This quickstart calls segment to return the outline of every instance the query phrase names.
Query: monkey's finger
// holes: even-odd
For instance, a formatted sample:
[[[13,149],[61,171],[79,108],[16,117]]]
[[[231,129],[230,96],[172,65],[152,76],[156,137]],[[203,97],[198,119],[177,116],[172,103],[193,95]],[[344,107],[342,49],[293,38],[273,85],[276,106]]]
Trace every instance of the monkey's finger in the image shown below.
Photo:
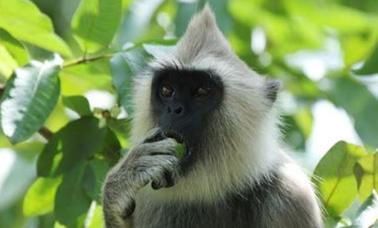
[[[162,140],[166,138],[162,132],[160,128],[154,128],[147,132],[147,136],[148,135],[144,140],[143,143],[150,143]]]
[[[151,183],[151,187],[155,190],[157,190],[161,188],[165,188],[172,187],[174,184],[174,180],[173,176],[171,172],[167,170],[164,170],[161,176],[153,178],[152,182]]]

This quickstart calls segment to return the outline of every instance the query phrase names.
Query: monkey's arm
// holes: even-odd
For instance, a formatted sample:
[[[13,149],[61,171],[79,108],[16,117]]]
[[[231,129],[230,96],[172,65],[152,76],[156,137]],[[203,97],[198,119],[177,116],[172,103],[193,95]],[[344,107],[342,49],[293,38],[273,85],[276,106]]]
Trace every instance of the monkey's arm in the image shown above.
[[[103,187],[103,208],[106,227],[110,228],[127,227],[127,220],[132,214],[135,208],[135,196],[139,189],[145,186],[152,181],[152,187],[156,189],[164,187],[172,186],[179,175],[179,161],[175,154],[175,150],[176,142],[172,139],[165,139],[160,141],[141,144],[132,149],[126,157],[122,159],[109,171]]]

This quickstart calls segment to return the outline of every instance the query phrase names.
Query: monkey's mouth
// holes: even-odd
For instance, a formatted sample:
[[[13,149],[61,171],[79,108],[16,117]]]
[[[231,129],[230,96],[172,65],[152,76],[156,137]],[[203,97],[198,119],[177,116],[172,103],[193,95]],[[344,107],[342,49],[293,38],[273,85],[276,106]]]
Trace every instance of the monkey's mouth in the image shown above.
[[[174,131],[164,131],[163,133],[165,137],[171,138],[175,139],[178,143],[183,144],[185,144],[185,141],[183,135],[180,134]]]

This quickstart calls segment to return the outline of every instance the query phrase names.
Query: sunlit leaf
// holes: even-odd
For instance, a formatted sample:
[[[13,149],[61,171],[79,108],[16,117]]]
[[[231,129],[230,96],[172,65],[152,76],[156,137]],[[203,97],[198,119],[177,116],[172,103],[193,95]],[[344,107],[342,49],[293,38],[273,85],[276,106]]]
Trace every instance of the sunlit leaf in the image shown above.
[[[13,58],[6,48],[0,42],[0,75],[7,77],[11,75],[13,71],[17,66],[17,63]]]
[[[82,0],[80,5],[73,17],[72,22],[72,28],[75,36],[79,42],[80,46],[84,53],[93,53],[106,48],[112,40],[117,28],[120,22],[121,14],[121,0]]]
[[[0,44],[4,46],[9,52],[13,58],[17,61],[18,65],[21,66],[27,63],[28,60],[28,56],[26,51],[21,43],[11,36],[9,33],[2,29],[0,29]]]
[[[56,58],[55,60],[42,63],[38,62],[34,62],[24,67],[17,69],[10,80],[7,82],[5,91],[1,103],[0,111],[2,128],[5,135],[10,138],[12,143],[18,143],[28,138],[34,133],[40,129],[53,109],[57,101],[60,91],[60,87],[58,75],[60,68],[60,61]]]
[[[111,89],[111,78],[109,77],[110,73],[110,65],[108,59],[103,59],[101,60],[74,65],[68,67],[64,67],[60,74],[61,76],[61,90],[63,95],[73,95],[82,94],[90,90],[98,89],[109,90]]]
[[[54,204],[55,194],[58,186],[61,182],[61,178],[60,177],[56,178],[37,178],[26,194],[23,203],[23,212],[25,216],[33,216],[45,214],[52,211]]]
[[[104,226],[104,218],[102,210],[102,207],[100,205],[96,205],[95,211],[91,221],[88,227],[91,228],[103,228]]]
[[[38,8],[31,1],[21,0],[11,0],[13,1],[2,0],[0,3],[0,12],[1,18],[0,23],[0,27],[6,30],[13,36],[22,41],[28,42],[35,45],[50,51],[57,52],[63,55],[67,56],[71,53],[69,49],[62,39],[54,33],[53,27],[51,21],[46,15],[42,14]]]
[[[378,153],[373,153],[375,154],[370,154],[363,158],[358,161],[357,166],[358,167],[354,168],[359,170],[359,172],[356,176],[359,186],[359,191],[360,199],[364,200],[370,195],[373,190],[378,190]]]
[[[330,216],[337,216],[340,214],[350,205],[357,194],[357,185],[353,170],[356,163],[360,158],[366,155],[366,154],[363,148],[341,141],[334,145],[319,162],[314,172],[314,180],[318,187],[325,208],[326,208]]]

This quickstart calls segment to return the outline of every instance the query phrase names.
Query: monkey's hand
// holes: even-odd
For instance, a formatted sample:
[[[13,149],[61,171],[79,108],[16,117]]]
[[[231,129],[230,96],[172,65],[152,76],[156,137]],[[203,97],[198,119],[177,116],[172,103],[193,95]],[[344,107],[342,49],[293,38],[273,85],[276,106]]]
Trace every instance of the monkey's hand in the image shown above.
[[[109,171],[103,189],[103,205],[106,227],[111,228],[126,227],[126,219],[130,217],[135,208],[135,196],[137,191],[151,182],[152,188],[157,189],[164,187],[169,187],[173,185],[179,176],[179,160],[175,155],[176,140],[168,138],[154,142],[146,142],[139,145],[132,149],[127,156],[118,162],[118,164]]]

